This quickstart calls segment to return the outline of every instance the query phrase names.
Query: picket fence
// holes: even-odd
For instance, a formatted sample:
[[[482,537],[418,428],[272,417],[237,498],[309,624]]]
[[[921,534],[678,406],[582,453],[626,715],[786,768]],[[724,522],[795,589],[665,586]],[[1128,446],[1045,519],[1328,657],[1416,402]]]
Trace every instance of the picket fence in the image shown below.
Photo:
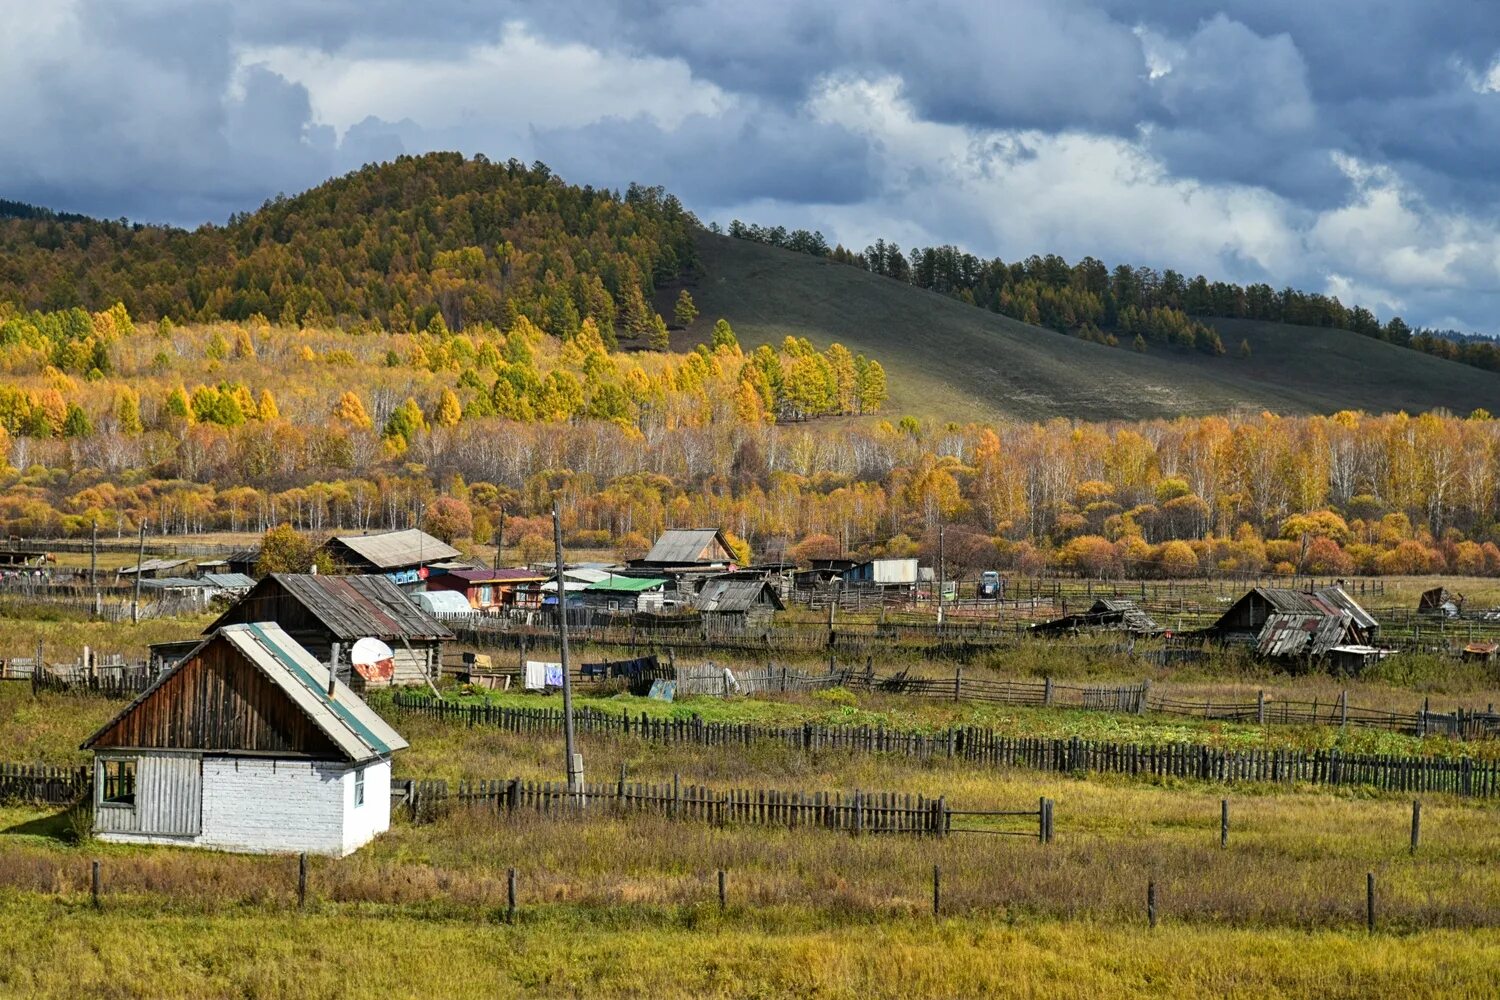
[[[81,799],[88,793],[92,783],[91,769],[87,766],[69,767],[54,767],[0,762],[0,802],[20,802],[68,805]]]
[[[407,810],[414,820],[431,819],[436,813],[453,806],[509,814],[527,811],[565,816],[651,814],[682,820],[724,824],[817,828],[862,833],[945,835],[951,831],[953,812],[944,798],[891,792],[804,792],[757,788],[718,790],[695,784],[684,785],[676,775],[671,784],[629,782],[623,778],[613,783],[586,783],[579,792],[570,791],[565,782],[517,779],[446,781],[437,778],[405,781]],[[1036,810],[1007,812],[994,815],[1041,817],[1045,805]]]
[[[666,719],[583,707],[574,711],[575,727],[581,733],[635,738],[658,743],[740,747],[766,741],[804,750],[894,754],[924,760],[947,758],[990,767],[1009,767],[1079,774],[1090,772],[1195,779],[1234,783],[1302,783],[1335,786],[1365,786],[1400,792],[1439,792],[1477,798],[1500,797],[1500,762],[1469,759],[1346,753],[1338,750],[1258,749],[1230,750],[1194,744],[1142,744],[1063,738],[1005,737],[988,728],[965,726],[929,732],[866,726],[772,726],[755,723],[706,722],[700,717]],[[394,706],[402,712],[470,726],[489,726],[512,732],[542,735],[560,732],[564,724],[561,709],[454,704],[403,692],[393,695]]]

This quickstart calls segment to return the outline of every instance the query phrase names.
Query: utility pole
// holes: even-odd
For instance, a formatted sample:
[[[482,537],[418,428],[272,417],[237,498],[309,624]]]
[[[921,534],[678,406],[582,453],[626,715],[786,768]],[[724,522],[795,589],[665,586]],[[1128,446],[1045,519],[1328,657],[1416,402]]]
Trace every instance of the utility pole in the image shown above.
[[[939,555],[937,589],[937,623],[940,628],[944,621],[944,609],[943,605],[945,588],[945,545],[944,524],[940,521],[939,528]]]
[[[140,592],[142,572],[141,568],[144,561],[144,546],[147,523],[147,519],[143,516],[139,528],[138,560],[136,568],[133,588],[132,609],[132,624],[138,624],[139,616]]]
[[[560,516],[560,501],[554,500],[553,519],[554,527],[555,558],[558,583],[558,625],[564,706],[564,726],[567,780],[569,790],[583,805],[583,763],[581,754],[575,753],[575,735],[572,702],[571,676],[568,637],[566,592],[563,582],[563,553]]]
[[[502,507],[499,513],[499,516],[495,531],[495,551],[494,568],[499,569],[502,565],[502,554],[505,513]]]
[[[98,533],[97,517],[91,523],[91,539],[89,584],[93,594],[93,613],[95,617],[99,617],[101,608],[101,600],[97,580],[97,553]]]

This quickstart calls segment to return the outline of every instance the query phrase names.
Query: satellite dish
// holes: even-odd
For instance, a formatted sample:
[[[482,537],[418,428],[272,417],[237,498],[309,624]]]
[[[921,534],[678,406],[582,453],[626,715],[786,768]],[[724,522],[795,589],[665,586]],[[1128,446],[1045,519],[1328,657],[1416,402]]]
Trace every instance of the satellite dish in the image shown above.
[[[394,676],[394,652],[387,644],[375,638],[361,638],[354,643],[350,652],[352,667],[366,682],[389,683]]]

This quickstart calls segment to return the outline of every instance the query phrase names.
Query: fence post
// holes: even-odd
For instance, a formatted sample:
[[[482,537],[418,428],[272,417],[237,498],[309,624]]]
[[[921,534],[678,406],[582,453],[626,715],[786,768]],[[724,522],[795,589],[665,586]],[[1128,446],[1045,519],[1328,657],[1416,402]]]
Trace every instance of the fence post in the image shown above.
[[[1043,705],[1050,707],[1052,704],[1052,680],[1050,676],[1044,677],[1044,690],[1043,694],[1044,698]]]
[[[673,787],[671,809],[671,818],[676,820],[679,816],[681,790],[680,779],[680,773],[674,772],[673,781]]]
[[[1045,844],[1047,839],[1047,798],[1043,796],[1039,798],[1038,819],[1039,824],[1038,837],[1039,843]]]
[[[720,869],[717,873],[718,897],[720,913],[725,911],[727,904],[726,873],[725,870]]]
[[[1154,880],[1148,880],[1147,897],[1147,908],[1148,924],[1151,929],[1155,929],[1157,925],[1157,901],[1156,884]]]
[[[516,869],[512,867],[507,869],[507,912],[506,919],[507,923],[514,923],[517,907],[517,888]]]
[[[933,917],[938,917],[940,912],[941,892],[940,867],[937,865],[933,865]]]
[[[1340,725],[1347,728],[1348,718],[1348,710],[1347,689],[1341,691],[1340,700]]]
[[[1373,934],[1376,928],[1375,905],[1375,876],[1373,872],[1368,872],[1367,877],[1366,909],[1367,931]]]
[[[1055,816],[1054,811],[1054,801],[1049,797],[1046,801],[1046,842],[1049,844],[1053,842],[1055,834],[1054,820]]]
[[[308,875],[308,855],[304,852],[299,854],[298,879],[297,892],[299,909],[305,909]]]
[[[626,764],[622,761],[620,767],[620,775],[618,780],[616,789],[617,799],[617,804],[622,811],[625,798],[626,772]]]
[[[1420,838],[1421,812],[1421,800],[1414,800],[1412,804],[1412,810],[1410,840],[1410,853],[1414,855],[1418,850]]]
[[[92,905],[96,910],[101,908],[101,862],[97,859],[93,859],[91,867],[91,899]]]
[[[1257,712],[1257,725],[1265,726],[1265,709],[1266,703],[1264,690],[1258,691]]]
[[[1135,709],[1135,714],[1142,715],[1146,712],[1151,682],[1149,678],[1142,681],[1140,688],[1138,699]]]
[[[955,672],[953,698],[955,702],[959,701],[961,697],[962,666],[955,666]]]
[[[1229,833],[1229,804],[1227,798],[1221,800],[1220,844],[1221,848],[1227,848],[1227,844]]]

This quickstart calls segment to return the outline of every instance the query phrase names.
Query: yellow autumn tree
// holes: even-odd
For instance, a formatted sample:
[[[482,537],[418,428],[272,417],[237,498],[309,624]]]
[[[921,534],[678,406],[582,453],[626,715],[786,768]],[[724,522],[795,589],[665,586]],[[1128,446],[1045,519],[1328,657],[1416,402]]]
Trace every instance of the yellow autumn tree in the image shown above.
[[[351,391],[346,391],[340,397],[333,410],[333,417],[351,429],[369,430],[373,427],[373,423],[358,395]]]
[[[444,388],[442,392],[438,406],[434,414],[434,421],[438,426],[447,427],[454,427],[462,420],[462,407],[457,395],[452,389]]]

